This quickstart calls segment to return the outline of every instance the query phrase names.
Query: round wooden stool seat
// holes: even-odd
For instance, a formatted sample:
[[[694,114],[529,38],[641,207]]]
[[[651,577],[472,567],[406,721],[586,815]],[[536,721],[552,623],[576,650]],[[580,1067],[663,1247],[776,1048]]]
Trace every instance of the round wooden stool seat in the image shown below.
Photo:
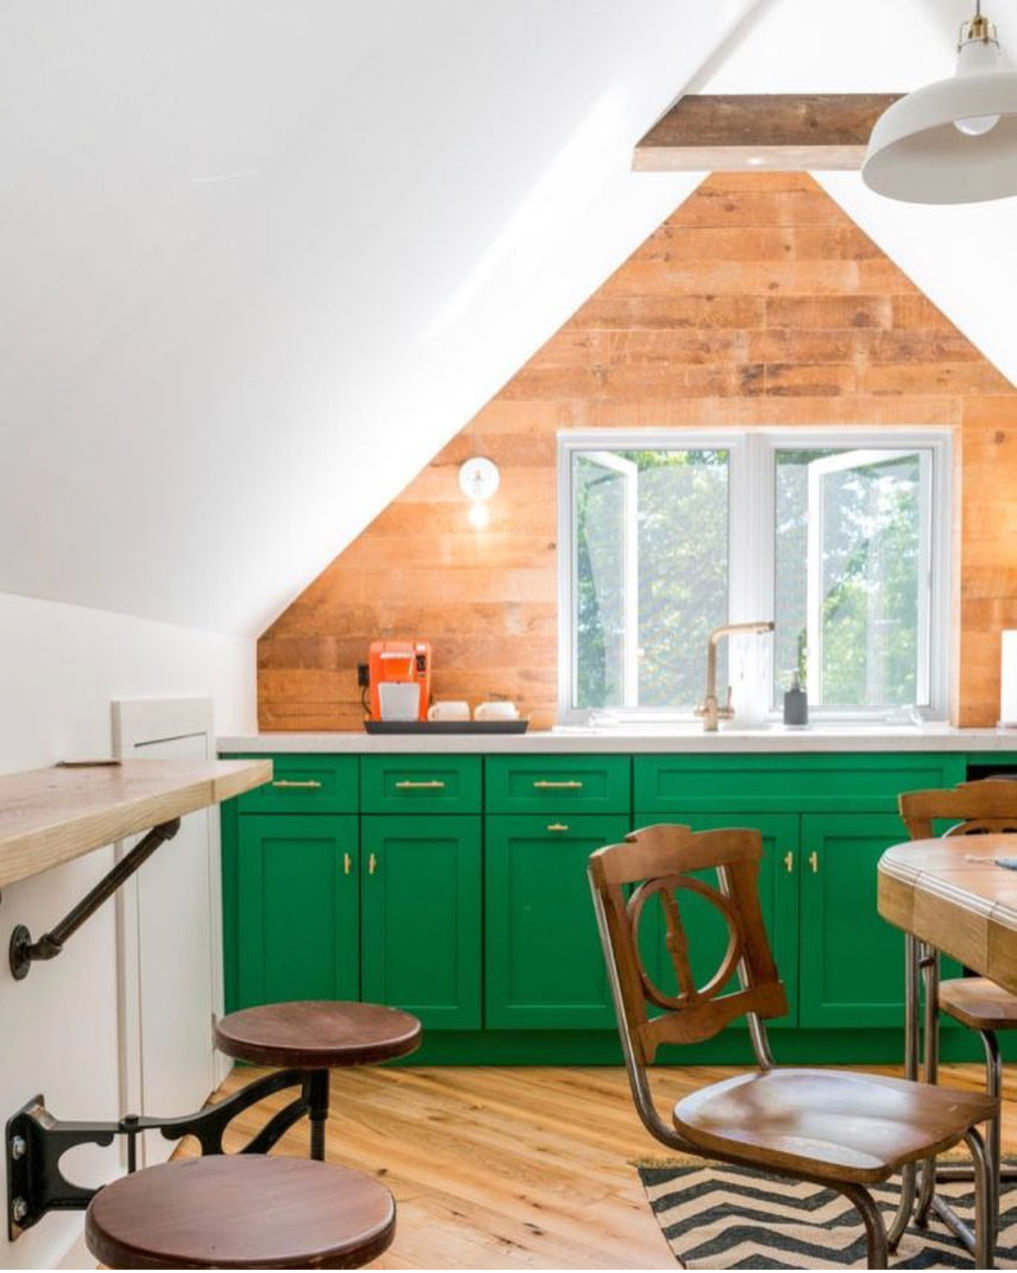
[[[269,1157],[255,1154],[177,1160],[123,1177],[97,1192],[87,1208],[85,1234],[88,1249],[101,1263],[113,1268],[357,1268],[375,1258],[390,1245],[395,1229],[395,1202],[390,1192],[374,1179],[349,1169],[302,1159]]]
[[[232,1013],[215,1022],[215,1046],[222,1052],[237,1059],[280,1068],[322,1069],[380,1062],[412,1053],[420,1044],[421,1023],[410,1014],[381,1005],[341,1001],[298,1001],[258,1006]]]

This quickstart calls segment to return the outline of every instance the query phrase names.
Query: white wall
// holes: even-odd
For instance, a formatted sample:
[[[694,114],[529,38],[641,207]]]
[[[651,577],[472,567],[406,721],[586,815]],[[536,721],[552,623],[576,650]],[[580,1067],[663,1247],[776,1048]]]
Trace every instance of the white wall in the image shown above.
[[[0,773],[48,765],[62,758],[111,754],[110,703],[114,697],[150,696],[213,697],[217,730],[242,732],[255,728],[255,663],[254,642],[125,616],[0,593]],[[36,965],[25,982],[15,983],[6,965],[6,952],[12,926],[25,922],[36,936],[57,921],[111,865],[112,850],[100,850],[74,863],[2,890],[0,923],[0,1125],[27,1099],[43,1091],[49,1108],[60,1118],[114,1118],[118,1116],[114,907],[109,903],[84,926],[57,960]],[[52,1267],[68,1257],[80,1261],[82,1252],[70,1252],[81,1232],[83,1213],[51,1214],[12,1246],[7,1244],[5,1224],[0,1224],[0,1268]],[[65,1166],[75,1161],[77,1182],[90,1184],[116,1173],[115,1148],[67,1155]],[[0,1166],[0,1198],[6,1199],[6,1181]]]

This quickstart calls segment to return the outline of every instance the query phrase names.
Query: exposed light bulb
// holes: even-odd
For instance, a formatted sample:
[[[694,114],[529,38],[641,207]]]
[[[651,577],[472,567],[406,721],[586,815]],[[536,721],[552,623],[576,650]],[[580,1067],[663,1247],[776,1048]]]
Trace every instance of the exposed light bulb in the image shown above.
[[[957,77],[999,70],[1000,50],[995,37],[995,28],[978,13],[975,18],[962,29],[957,58],[956,73]],[[999,122],[1001,117],[997,115],[976,116],[954,120],[954,127],[966,136],[982,136],[991,131]]]
[[[477,529],[483,529],[488,525],[490,516],[487,503],[475,499],[471,504],[468,516],[471,524]]]

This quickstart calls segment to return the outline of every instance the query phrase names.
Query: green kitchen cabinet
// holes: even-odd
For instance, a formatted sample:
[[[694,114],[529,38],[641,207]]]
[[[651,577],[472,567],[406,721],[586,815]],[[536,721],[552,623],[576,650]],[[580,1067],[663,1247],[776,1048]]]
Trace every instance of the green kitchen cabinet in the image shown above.
[[[631,829],[628,815],[568,814],[560,815],[505,815],[486,818],[485,935],[485,1026],[495,1029],[613,1029],[615,1020],[586,872],[588,856],[599,847],[620,841]]]
[[[904,934],[879,916],[877,909],[877,862],[886,848],[908,838],[897,814],[847,814],[804,815],[801,820],[800,967],[800,1023],[802,1027],[900,1028],[904,1019]],[[961,975],[955,960],[943,959],[943,976]]]
[[[484,811],[489,814],[628,814],[631,808],[631,759],[626,755],[498,755],[485,758]]]
[[[480,816],[428,814],[416,817],[401,815],[364,815],[361,826],[362,857],[361,886],[361,991],[363,999],[402,1008],[419,1017],[426,1029],[479,1029],[482,1023],[481,996],[482,837]]]
[[[697,832],[735,827],[758,829],[761,833],[763,854],[760,866],[759,889],[762,914],[778,971],[787,992],[789,1014],[769,1022],[770,1028],[796,1026],[797,1018],[799,947],[798,920],[799,878],[802,866],[799,850],[799,818],[793,814],[758,814],[702,813],[683,818],[658,814],[635,817],[636,825],[648,825],[652,822],[683,822]],[[677,897],[689,947],[690,964],[698,986],[703,987],[721,967],[728,944],[728,927],[720,911],[707,899],[689,890],[681,890]],[[664,923],[660,903],[655,903],[641,925],[640,946],[647,969],[653,969],[657,985],[667,994],[675,994],[678,981],[664,945]],[[693,876],[716,888],[717,872],[713,869],[693,872]],[[728,990],[737,989],[737,977],[732,978]]]
[[[731,813],[791,812],[795,813],[895,811],[899,792],[955,785],[965,778],[964,756],[947,753],[836,753],[764,754],[728,753],[712,754],[637,755],[634,759],[634,807],[650,821],[673,815],[687,820],[690,813],[726,810]]]
[[[244,814],[237,819],[236,888],[236,1007],[298,999],[358,999],[359,990],[358,818],[352,814]]]

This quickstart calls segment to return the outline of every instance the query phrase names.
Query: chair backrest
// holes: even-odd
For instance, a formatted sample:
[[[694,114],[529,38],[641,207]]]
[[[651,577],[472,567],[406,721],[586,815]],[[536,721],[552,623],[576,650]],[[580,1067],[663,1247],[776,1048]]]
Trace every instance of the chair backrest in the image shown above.
[[[935,837],[934,822],[947,821],[952,823],[945,835],[1000,833],[1017,833],[1017,781],[1005,778],[991,778],[959,784],[956,788],[936,789],[903,793],[899,797],[899,809],[911,839],[926,839]]]
[[[758,884],[762,847],[758,830],[721,830],[693,833],[688,826],[657,825],[630,834],[623,843],[600,849],[589,858],[589,873],[623,1040],[637,1065],[651,1063],[661,1043],[694,1043],[713,1037],[730,1022],[748,1013],[760,1018],[779,1017],[787,1012],[786,994],[776,970],[760,910]],[[697,986],[692,970],[687,929],[682,916],[683,902],[690,893],[700,896],[718,910],[728,929],[728,943],[719,967],[703,986]],[[640,954],[640,928],[653,900],[663,908],[666,947],[677,981],[677,993],[666,993],[651,977]],[[716,887],[692,875],[707,868],[717,870]],[[733,973],[738,972],[740,989],[724,992]],[[664,1010],[651,1018],[650,1008]]]

